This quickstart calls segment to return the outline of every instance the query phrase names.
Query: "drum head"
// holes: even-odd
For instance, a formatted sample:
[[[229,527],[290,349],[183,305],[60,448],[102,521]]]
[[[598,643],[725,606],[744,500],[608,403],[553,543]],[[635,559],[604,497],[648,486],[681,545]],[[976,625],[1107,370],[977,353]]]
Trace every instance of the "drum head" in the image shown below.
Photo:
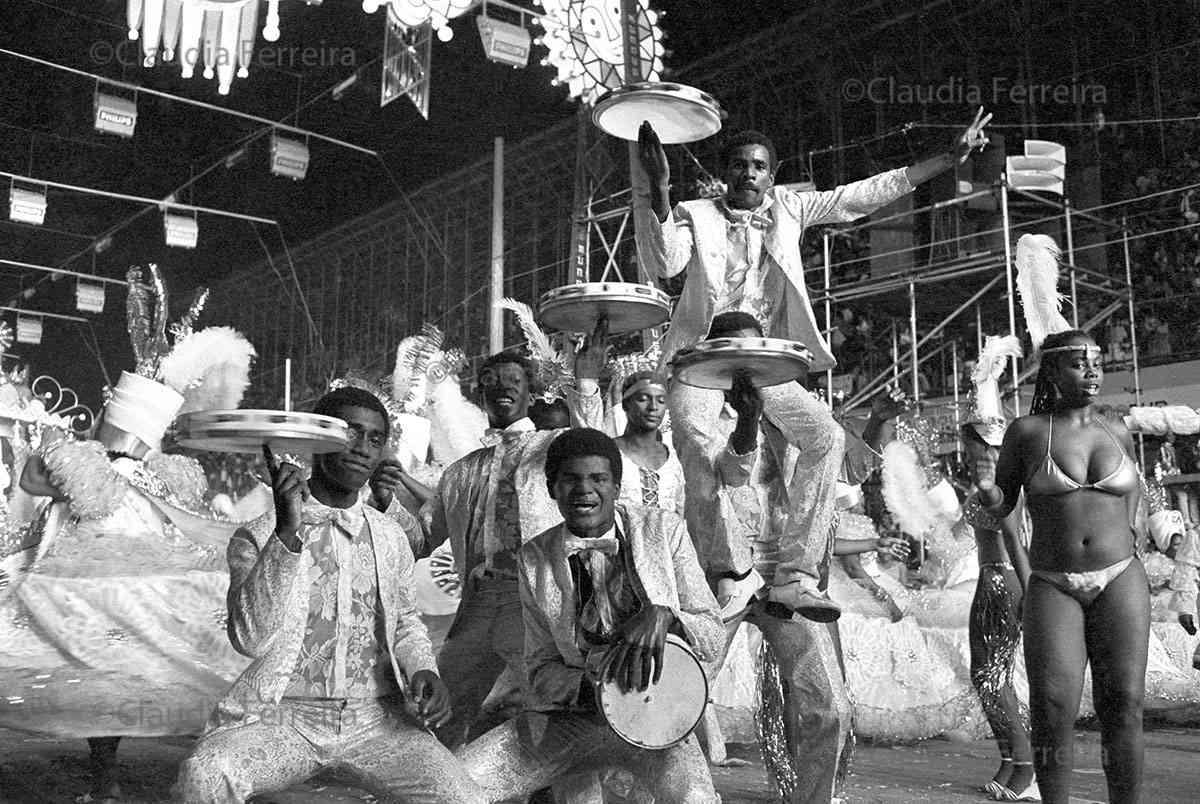
[[[605,95],[597,101],[592,114],[593,123],[602,130],[617,138],[636,142],[642,121],[649,121],[663,144],[675,144],[695,142],[712,136],[721,130],[723,114],[718,103],[705,93],[684,85],[654,82],[646,82],[621,88]]]
[[[258,410],[235,410],[231,411],[203,411],[180,416],[176,421],[179,443],[188,448],[218,452],[247,453],[260,453],[264,444],[277,454],[294,453],[311,455],[343,451],[349,442],[349,429],[343,420],[332,417],[306,413]]]
[[[670,634],[664,651],[664,664],[660,682],[641,692],[621,693],[615,684],[601,684],[599,695],[601,711],[613,731],[628,743],[645,749],[666,749],[681,742],[695,729],[703,717],[708,698],[708,682],[702,666],[691,650],[676,636]]]
[[[656,327],[669,319],[669,303],[664,294],[649,286],[623,283],[586,283],[559,288],[544,295],[540,304],[539,319],[543,325],[558,331],[591,333],[600,317],[607,317],[610,336]]]
[[[724,390],[732,389],[734,374],[741,369],[747,372],[753,385],[757,387],[768,387],[796,380],[803,383],[807,379],[811,356],[807,349],[793,342],[774,339],[730,338],[702,342],[695,348],[680,350],[673,361],[673,375],[685,384],[700,388]]]

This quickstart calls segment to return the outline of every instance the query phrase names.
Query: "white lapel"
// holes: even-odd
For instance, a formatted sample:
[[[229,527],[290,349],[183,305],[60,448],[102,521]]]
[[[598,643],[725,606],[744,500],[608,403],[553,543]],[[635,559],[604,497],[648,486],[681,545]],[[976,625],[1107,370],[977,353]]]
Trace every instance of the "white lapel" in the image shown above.
[[[563,544],[562,526],[558,525],[546,532],[541,544],[544,562],[539,570],[543,577],[539,580],[547,613],[555,613],[551,626],[555,640],[564,659],[570,664],[582,664],[584,658],[576,642],[575,590],[570,568]]]

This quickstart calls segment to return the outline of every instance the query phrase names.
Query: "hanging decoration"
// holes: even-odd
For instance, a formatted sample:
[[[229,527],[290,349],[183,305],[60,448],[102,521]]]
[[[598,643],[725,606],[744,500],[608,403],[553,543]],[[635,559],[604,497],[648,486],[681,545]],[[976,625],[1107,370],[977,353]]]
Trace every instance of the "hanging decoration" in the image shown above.
[[[126,16],[129,40],[140,40],[143,65],[151,68],[161,59],[170,62],[177,54],[182,77],[190,78],[202,62],[204,79],[217,78],[219,94],[228,94],[235,76],[246,79],[256,39],[256,34],[261,6],[266,6],[266,18],[262,33],[266,41],[273,42],[279,39],[279,0],[127,0]]]
[[[439,41],[448,42],[453,38],[453,32],[449,25],[449,20],[459,17],[477,4],[477,0],[362,0],[362,11],[370,14],[387,5],[389,18],[406,28],[416,28],[428,22],[436,34]]]
[[[544,45],[550,52],[542,64],[554,66],[559,74],[553,83],[566,85],[571,96],[580,98],[590,105],[603,93],[624,86],[625,79],[620,0],[534,0],[545,12],[538,21],[546,33],[534,43]],[[660,80],[664,50],[657,12],[649,7],[648,0],[636,0],[638,57],[642,61],[641,77],[648,82]]]

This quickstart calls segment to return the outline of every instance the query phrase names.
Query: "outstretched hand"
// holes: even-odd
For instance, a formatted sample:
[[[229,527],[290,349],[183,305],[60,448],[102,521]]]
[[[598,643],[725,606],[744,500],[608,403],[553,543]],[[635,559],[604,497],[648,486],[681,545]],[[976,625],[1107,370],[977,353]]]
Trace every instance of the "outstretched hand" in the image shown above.
[[[751,374],[746,369],[740,369],[734,373],[731,389],[728,393],[728,400],[730,405],[738,415],[740,422],[745,421],[757,424],[763,413],[763,401],[761,392],[753,383]]]
[[[670,178],[669,164],[665,150],[656,132],[648,121],[643,121],[639,129],[638,142],[638,152],[639,160],[652,186],[669,184]]]
[[[1003,500],[1003,491],[996,486],[996,470],[998,459],[998,451],[995,447],[987,446],[974,461],[974,481],[979,493],[980,499],[984,506],[990,508],[999,505]]]
[[[662,674],[666,637],[669,629],[675,620],[674,615],[667,607],[652,604],[647,606],[625,624],[620,641],[609,648],[597,670],[597,677],[604,682],[615,682],[622,692],[643,691],[652,683],[658,684]]]
[[[309,498],[308,486],[300,467],[288,461],[281,461],[272,451],[268,445],[263,444],[263,455],[268,468],[275,510],[275,533],[293,553],[298,551],[302,545],[298,535],[301,526],[303,502]]]
[[[895,418],[907,412],[911,408],[911,403],[902,389],[894,386],[877,394],[872,401],[871,417],[882,423]]]
[[[972,152],[978,148],[981,152],[990,141],[983,130],[993,117],[993,113],[984,114],[984,108],[980,106],[972,122],[956,142],[955,155],[959,163],[964,163]]]
[[[575,355],[575,375],[577,379],[599,379],[607,358],[609,325],[607,317],[602,315],[598,318],[593,332],[583,340],[581,348]]]

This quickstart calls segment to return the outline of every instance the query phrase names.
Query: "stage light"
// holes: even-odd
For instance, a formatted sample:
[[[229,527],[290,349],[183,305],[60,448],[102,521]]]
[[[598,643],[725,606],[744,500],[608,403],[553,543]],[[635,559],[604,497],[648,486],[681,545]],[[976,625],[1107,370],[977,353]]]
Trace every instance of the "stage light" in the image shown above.
[[[184,248],[195,248],[198,240],[198,221],[190,215],[166,211],[164,215],[164,228],[166,245]]]
[[[41,343],[43,331],[43,323],[40,317],[18,315],[17,319],[16,334],[16,341],[19,343],[37,345]]]
[[[103,312],[106,298],[105,288],[102,283],[79,281],[76,288],[77,309],[84,312],[97,313]]]
[[[96,91],[94,99],[94,126],[96,130],[128,138],[133,137],[137,119],[137,110],[136,103],[132,100]]]
[[[476,21],[486,57],[491,61],[516,67],[525,67],[528,63],[531,46],[531,33],[522,26],[496,20],[479,14]]]
[[[271,144],[271,172],[276,175],[288,177],[294,180],[300,180],[305,178],[309,162],[309,150],[306,142],[284,138],[273,133]]]
[[[24,188],[13,185],[10,190],[10,219],[17,222],[22,222],[37,225],[43,224],[47,207],[46,191],[42,189],[34,189]]]

